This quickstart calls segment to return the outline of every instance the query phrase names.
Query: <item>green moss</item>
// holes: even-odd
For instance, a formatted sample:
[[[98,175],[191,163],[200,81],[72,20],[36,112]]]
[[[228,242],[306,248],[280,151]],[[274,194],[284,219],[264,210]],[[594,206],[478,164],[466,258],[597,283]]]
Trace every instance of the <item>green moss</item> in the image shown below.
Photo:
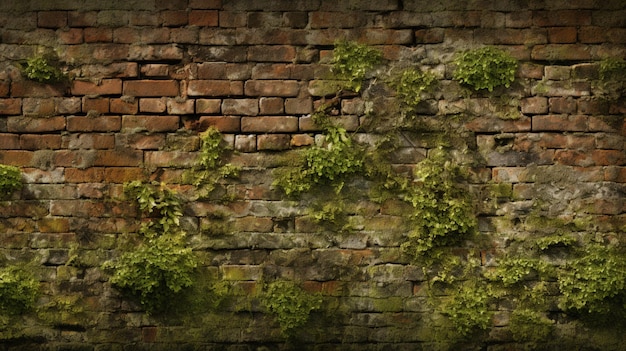
[[[514,339],[519,342],[531,342],[536,343],[546,341],[552,333],[554,328],[554,322],[543,315],[543,314],[531,309],[515,309],[511,315],[509,328]]]
[[[494,47],[486,47],[478,49],[470,50],[458,54],[454,61],[456,68],[454,72],[454,78],[463,84],[467,85],[476,90],[486,89],[491,92],[497,87],[502,86],[509,87],[514,80],[518,64],[516,60],[508,53]]]
[[[414,112],[422,101],[422,95],[431,90],[436,78],[432,73],[422,71],[414,68],[410,68],[403,71],[391,84],[396,92],[397,98],[405,107],[409,112]]]
[[[0,313],[4,315],[17,315],[23,313],[32,309],[35,305],[36,300],[39,294],[39,282],[27,271],[24,268],[16,266],[7,266],[0,269]]]
[[[361,90],[363,80],[365,79],[367,73],[382,61],[382,53],[366,45],[348,41],[340,41],[335,44],[333,52],[332,65],[331,70],[335,77],[346,82],[344,88],[357,92]]]
[[[292,336],[297,329],[305,325],[308,321],[311,312],[320,309],[322,305],[322,297],[318,294],[311,294],[306,292],[292,281],[275,281],[266,286],[260,297],[261,304],[265,307],[268,312],[274,315],[281,328],[283,335],[288,337]]]
[[[445,303],[442,312],[447,316],[455,331],[462,337],[466,337],[475,336],[476,332],[487,329],[491,324],[491,320],[493,313],[488,309],[492,299],[491,293],[487,287],[481,284],[468,282],[462,285],[458,291],[451,296],[449,300]]]
[[[4,199],[8,198],[11,194],[23,187],[21,176],[21,172],[19,168],[13,166],[5,165],[0,164],[0,199]]]

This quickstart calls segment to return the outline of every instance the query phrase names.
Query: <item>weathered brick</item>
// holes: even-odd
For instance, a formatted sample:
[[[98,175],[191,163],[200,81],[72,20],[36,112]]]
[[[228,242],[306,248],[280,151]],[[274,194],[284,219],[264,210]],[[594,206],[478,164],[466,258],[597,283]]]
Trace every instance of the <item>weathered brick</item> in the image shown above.
[[[235,135],[235,150],[241,152],[255,152],[257,149],[257,137],[254,133],[249,135]]]
[[[317,11],[309,13],[309,22],[310,28],[316,29],[321,28],[353,28],[362,26],[367,20],[367,13],[361,11],[357,12],[328,12]]]
[[[122,116],[121,122],[122,130],[128,132],[130,131],[135,132],[141,131],[156,132],[175,131],[179,129],[180,125],[180,116],[153,116],[131,115]]]
[[[63,137],[63,147],[70,149],[113,149],[115,146],[115,138],[113,134],[103,133],[82,133],[80,134],[74,133]]]
[[[184,55],[183,49],[177,45],[173,44],[165,44],[161,45],[155,44],[152,45],[138,44],[136,45],[131,45],[128,49],[128,53],[126,59],[136,61],[150,61],[173,60],[182,60]]]
[[[147,134],[131,133],[129,134],[117,134],[115,140],[116,146],[134,149],[143,150],[154,150],[163,148],[165,146],[166,136],[160,133],[158,134]]]
[[[296,135],[292,135],[290,144],[295,147],[308,146],[313,145],[315,141],[314,137],[308,134],[294,134]]]
[[[178,82],[174,80],[139,80],[135,81],[124,81],[123,90],[124,95],[143,97],[177,96],[179,92]]]
[[[217,80],[193,80],[189,82],[187,92],[189,96],[222,96],[243,95],[243,82],[239,81]]]
[[[195,109],[197,114],[215,114],[220,113],[221,109],[221,99],[196,99]]]
[[[443,28],[430,28],[426,29],[419,29],[415,31],[415,39],[416,43],[421,44],[433,44],[442,43],[444,40],[444,34],[445,32]]]
[[[274,133],[286,133],[298,131],[298,117],[275,116],[277,117],[242,117],[241,122],[241,128],[242,132]]]
[[[61,28],[67,26],[68,22],[68,15],[66,11],[40,11],[38,13],[37,26],[43,28]]]
[[[295,47],[291,46],[277,45],[266,46],[260,45],[256,45],[249,48],[247,57],[249,61],[254,62],[293,62],[296,57],[296,51]]]
[[[254,116],[258,115],[259,111],[259,100],[255,99],[224,99],[222,103],[221,109],[223,114],[228,115],[235,115]]]
[[[45,117],[54,115],[56,111],[55,101],[51,99],[37,98],[24,98],[22,101],[22,111],[24,115],[29,116],[36,116]]]
[[[110,99],[110,113],[129,114],[136,114],[138,111],[138,99],[131,97],[128,98],[125,97],[121,98],[114,98]]]
[[[142,165],[143,161],[143,152],[129,149],[118,149],[116,150],[99,150],[96,152],[96,156],[93,162],[93,166],[97,166],[130,167],[138,167]]]
[[[61,131],[66,128],[66,121],[65,117],[56,117],[43,118],[35,117],[7,117],[7,132],[30,133],[39,133],[46,132]]]
[[[575,43],[577,39],[577,27],[555,27],[553,28],[548,28],[548,42],[557,44],[568,43]]]
[[[222,0],[190,0],[189,3],[189,8],[196,9],[221,9],[222,7]]]
[[[144,180],[146,177],[142,168],[138,167],[106,167],[102,175],[102,181],[114,183],[124,183],[129,181],[138,180]]]
[[[578,44],[549,44],[545,45],[538,45],[534,46],[531,53],[531,58],[534,60],[549,61],[583,61],[592,59],[592,53],[586,45]]]
[[[141,43],[152,44],[165,44],[170,42],[170,32],[169,28],[143,28],[138,30]]]
[[[574,98],[570,97],[551,97],[549,100],[549,109],[551,113],[564,114],[568,114],[575,113],[577,109],[577,102]]]
[[[207,129],[211,126],[215,127],[222,132],[239,132],[241,129],[241,117],[235,116],[202,116],[199,121],[199,130],[203,131]]]
[[[533,24],[540,27],[552,27],[563,26],[567,27],[576,26],[582,26],[591,25],[591,16],[592,12],[588,10],[559,10],[555,11],[533,11]]]
[[[193,114],[195,110],[195,100],[191,99],[186,99],[188,100],[173,98],[168,98],[167,103],[167,112],[170,114],[180,115],[183,114]]]
[[[177,151],[145,151],[145,162],[146,166],[163,167],[186,167],[184,168],[191,167],[196,163],[197,157],[196,153],[185,152]]]
[[[586,96],[590,95],[591,86],[589,82],[583,81],[576,81],[562,80],[558,81],[554,80],[550,80],[536,84],[531,89],[532,93],[536,95],[540,95],[552,97],[553,96]]]
[[[113,42],[113,36],[114,34],[113,29],[109,28],[99,27],[91,27],[83,29],[83,36],[85,43],[102,43]]]
[[[259,113],[262,115],[278,115],[284,113],[284,99],[277,97],[263,97],[259,99]]]
[[[215,10],[191,10],[189,13],[189,25],[201,26],[208,27],[214,27],[218,25],[219,13]]]
[[[139,99],[139,112],[159,113],[164,113],[167,109],[167,101],[164,97],[162,98],[143,98]]]
[[[26,150],[56,149],[59,149],[61,146],[61,135],[32,134],[21,134],[20,137],[20,148]]]
[[[594,99],[587,97],[583,97],[578,100],[578,113],[582,114],[595,115],[603,115],[609,113],[609,104],[606,100]]]
[[[285,101],[285,112],[288,114],[293,114],[300,115],[309,114],[313,112],[313,103],[311,98],[287,98]]]
[[[92,200],[80,200],[54,200],[50,201],[50,215],[55,216],[91,217],[100,217],[107,212],[103,202]]]
[[[67,45],[74,45],[83,43],[84,36],[83,33],[83,29],[77,28],[71,28],[67,29],[63,29],[57,30],[57,35],[60,43]]]
[[[82,111],[88,114],[93,113],[99,114],[103,113],[107,113],[110,111],[109,106],[109,98],[100,98],[102,97],[95,98],[91,98],[86,96],[82,98]]]
[[[228,265],[221,265],[220,268],[223,280],[234,281],[256,281],[262,276],[263,270],[261,266],[244,265],[240,266]]]
[[[291,139],[290,135],[286,134],[263,134],[257,136],[257,150],[273,150],[275,151],[280,150],[285,150],[290,148],[290,144]]]
[[[0,115],[18,115],[21,113],[22,99],[16,98],[8,98],[6,99],[0,99]]]
[[[521,10],[523,11],[517,11],[509,12],[505,14],[505,26],[511,28],[527,28],[532,26],[532,11],[527,11]]]
[[[11,84],[11,97],[26,97],[33,98],[37,97],[44,98],[56,96],[61,96],[65,95],[66,88],[61,84],[45,84],[27,80],[23,80],[19,81],[13,81]]]
[[[622,166],[626,165],[626,155],[623,150],[594,150],[591,152],[591,156],[595,165],[602,166]]]
[[[65,180],[66,182],[71,183],[97,182],[104,181],[104,168],[96,167],[92,167],[85,169],[69,168],[65,168],[64,172]]]
[[[20,147],[20,136],[17,134],[0,133],[0,149],[10,150],[11,149],[19,149]]]
[[[95,117],[71,116],[67,116],[67,130],[73,132],[108,132],[119,131],[121,127],[121,117],[117,116],[99,116]]]
[[[588,117],[581,115],[538,115],[532,117],[532,131],[586,131],[588,126]]]
[[[98,83],[87,81],[76,80],[72,81],[71,92],[72,95],[120,95],[122,92],[122,80],[116,78],[114,79],[103,79]]]
[[[252,96],[262,96],[267,97],[271,96],[286,97],[294,97],[298,95],[300,90],[299,82],[291,80],[250,80],[245,82],[245,95]]]
[[[476,132],[512,132],[531,131],[531,118],[521,118],[517,120],[505,120],[489,118],[476,118],[469,122],[465,126],[470,130]]]

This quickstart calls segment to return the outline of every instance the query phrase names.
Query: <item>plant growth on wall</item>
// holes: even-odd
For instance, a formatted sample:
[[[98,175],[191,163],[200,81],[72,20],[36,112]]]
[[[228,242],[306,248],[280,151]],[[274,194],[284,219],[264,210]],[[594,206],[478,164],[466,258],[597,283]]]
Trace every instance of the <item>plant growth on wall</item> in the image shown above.
[[[24,75],[30,80],[37,81],[35,82],[50,84],[57,83],[65,79],[65,74],[61,70],[51,63],[50,59],[41,55],[28,58],[23,66]]]
[[[19,168],[13,166],[5,165],[0,164],[0,199],[4,199],[8,197],[13,193],[23,187],[23,184],[21,178],[21,172]]]
[[[515,79],[515,75],[518,65],[517,60],[505,51],[492,47],[484,47],[478,49],[468,50],[458,54],[454,61],[456,67],[454,71],[454,78],[463,84],[477,90],[487,89],[491,93],[496,87],[503,86],[508,88]]]

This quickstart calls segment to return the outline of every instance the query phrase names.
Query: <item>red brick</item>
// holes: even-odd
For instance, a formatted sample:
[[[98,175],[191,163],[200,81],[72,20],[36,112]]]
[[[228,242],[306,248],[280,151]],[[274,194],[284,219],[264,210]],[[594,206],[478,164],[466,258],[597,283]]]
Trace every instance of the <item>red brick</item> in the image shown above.
[[[609,104],[607,101],[603,100],[587,98],[584,97],[578,100],[578,113],[582,114],[593,115],[603,115],[609,113]]]
[[[555,161],[561,164],[568,165],[576,166],[587,167],[591,166],[595,164],[594,160],[592,158],[590,153],[585,151],[571,150],[555,150]]]
[[[23,114],[27,116],[37,116],[44,117],[51,116],[55,114],[56,108],[54,100],[50,99],[38,98],[24,98],[22,102]]]
[[[555,27],[548,29],[548,43],[575,43],[577,39],[577,27]]]
[[[0,115],[17,115],[21,114],[21,111],[22,99],[16,98],[9,98],[5,99],[0,99]]]
[[[616,132],[622,135],[626,135],[626,119],[620,116],[609,116],[605,117],[591,116],[589,118],[589,131],[612,132]]]
[[[68,16],[66,11],[42,11],[38,13],[38,18],[37,23],[38,27],[45,28],[61,28],[67,26],[68,22]]]
[[[626,183],[626,167],[620,167],[614,166],[616,167],[605,167],[605,172],[604,179],[605,181],[609,181],[621,183]]]
[[[55,110],[57,114],[75,114],[81,112],[81,98],[77,97],[70,97],[66,98],[54,98],[53,100],[55,104]]]
[[[291,71],[291,65],[287,64],[256,64],[253,68],[251,78],[254,79],[289,79]]]
[[[218,11],[214,10],[191,10],[189,13],[189,25],[201,26],[208,27],[216,27],[218,24],[219,14],[218,16]]]
[[[285,112],[288,114],[294,114],[298,115],[309,114],[313,112],[312,109],[313,103],[311,98],[287,98],[285,101]]]
[[[241,124],[241,132],[248,132],[271,133],[281,133],[298,132],[298,123],[299,121],[297,117],[286,117],[282,116],[280,117],[242,117]]]
[[[93,82],[87,81],[74,80],[72,83],[71,92],[74,95],[118,95],[122,93],[122,80],[117,78],[113,79],[102,79],[98,84]]]
[[[143,98],[139,100],[139,112],[162,113],[167,111],[166,98]]]
[[[250,80],[245,82],[245,95],[250,96],[262,96],[267,97],[271,96],[286,97],[294,97],[298,95],[300,90],[299,82],[291,80]]]
[[[95,11],[83,12],[85,11],[72,11],[68,13],[68,23],[70,27],[91,27],[96,23],[97,19],[97,12]]]
[[[66,121],[65,117],[58,116],[56,117],[43,118],[37,117],[7,117],[7,132],[30,133],[37,133],[59,131],[65,130],[66,126]]]
[[[127,134],[122,134],[118,135],[117,140],[117,146],[126,147],[141,150],[160,149],[165,146],[165,135],[161,134],[148,134],[131,133]]]
[[[188,15],[187,11],[179,10],[175,10],[171,11],[163,11],[159,14],[163,25],[167,27],[171,27],[184,26],[188,24]]]
[[[179,129],[180,117],[178,116],[139,116],[129,115],[122,117],[122,126],[123,130],[136,132],[141,131],[156,132],[175,131]]]
[[[136,81],[125,81],[123,91],[124,95],[147,97],[178,96],[179,93],[178,82],[174,80],[138,80]]]
[[[143,169],[138,167],[108,167],[104,169],[103,180],[104,181],[112,183],[124,183],[129,181],[138,180],[142,180],[146,178]]]
[[[85,43],[108,43],[113,41],[113,31],[111,28],[99,27],[92,27],[83,29],[83,34]]]
[[[198,32],[198,28],[194,27],[186,27],[182,28],[170,28],[170,37],[172,42],[183,44],[197,44],[199,35]]]
[[[126,167],[124,166],[133,167],[138,167],[142,165],[143,161],[143,151],[127,150],[120,149],[118,150],[99,150],[96,152],[96,156],[93,162],[93,166],[103,166]]]
[[[10,88],[11,85],[9,81],[4,81],[0,80],[0,97],[7,97],[9,96]]]
[[[222,7],[222,0],[190,0],[189,3],[189,8],[196,9],[221,9]]]
[[[591,25],[591,11],[587,10],[557,10],[553,11],[533,11],[533,24],[540,27],[573,26],[582,26]]]
[[[19,149],[20,147],[19,135],[17,134],[0,133],[0,149],[10,150],[11,149]]]
[[[221,28],[238,28],[245,27],[247,23],[247,13],[243,12],[220,11],[219,16],[219,24]]]
[[[505,14],[505,26],[511,28],[527,28],[532,26],[532,11],[512,11],[514,12],[509,12]]]
[[[540,115],[532,117],[532,131],[586,131],[588,126],[588,119],[586,116],[578,115]]]
[[[153,12],[147,11],[135,11],[131,13],[129,23],[132,26],[157,26],[160,24],[158,16],[155,16]]]
[[[235,115],[254,116],[258,115],[259,111],[259,101],[256,99],[224,99],[222,103],[222,113],[226,115]]]
[[[91,167],[85,169],[69,168],[65,168],[64,173],[65,181],[68,183],[74,183],[97,182],[102,182],[104,179],[104,175],[105,169],[98,167]]]
[[[171,98],[167,99],[167,110],[169,114],[179,115],[184,114],[193,114],[195,110],[195,100],[192,99],[186,100]]]
[[[129,99],[125,98],[114,98],[110,100],[110,113],[131,114],[136,114],[138,111],[138,100],[133,98]]]
[[[61,148],[61,135],[32,134],[22,134],[20,137],[20,148],[26,150],[56,149]]]
[[[262,45],[251,46],[248,50],[248,61],[253,62],[293,62],[296,58],[296,51],[295,47],[291,46],[277,45],[266,46]]]
[[[602,166],[622,166],[626,165],[626,155],[623,150],[595,150],[591,152],[591,156],[593,160],[595,165]]]
[[[67,116],[67,130],[73,132],[108,132],[119,131],[121,128],[121,117],[117,116],[98,116],[94,117],[86,116],[88,117],[80,116]]]
[[[101,97],[95,98],[83,97],[82,102],[82,111],[86,113],[109,113],[109,98],[99,98]]]
[[[197,154],[192,152],[170,151],[145,151],[145,165],[148,167],[170,167],[174,168],[181,167],[192,167],[197,161]]]
[[[165,64],[145,64],[141,66],[141,72],[143,76],[150,77],[165,77],[169,76],[169,65]]]
[[[73,133],[67,136],[64,136],[62,146],[63,148],[72,149],[113,149],[115,146],[115,136],[111,134],[83,133]]]
[[[70,45],[83,43],[83,29],[77,28],[71,28],[67,30],[57,30],[57,37],[59,38],[59,42],[62,44]]]
[[[220,96],[243,95],[243,82],[239,81],[219,80],[193,80],[188,82],[188,95],[193,96]]]
[[[16,166],[29,166],[34,156],[34,151],[14,150],[5,150],[7,151],[0,150],[0,163],[2,164]]]
[[[138,28],[124,27],[120,28],[115,28],[112,32],[112,41],[116,43],[127,44],[139,43],[141,40],[140,33]]]
[[[233,116],[202,116],[199,120],[199,130],[202,131],[206,130],[212,126],[216,127],[219,131],[224,133],[235,132],[239,132],[241,129],[241,117]]]

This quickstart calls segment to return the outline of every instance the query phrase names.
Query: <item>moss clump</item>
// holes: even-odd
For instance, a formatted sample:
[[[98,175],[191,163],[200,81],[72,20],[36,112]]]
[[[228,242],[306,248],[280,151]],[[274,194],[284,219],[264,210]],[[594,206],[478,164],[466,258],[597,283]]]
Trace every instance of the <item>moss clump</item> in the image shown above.
[[[514,339],[519,342],[533,342],[535,343],[545,341],[552,333],[554,326],[554,322],[537,311],[530,309],[515,309],[512,314],[509,327]]]
[[[335,74],[336,78],[345,81],[345,88],[357,92],[361,90],[362,84],[368,72],[381,62],[382,58],[381,52],[366,45],[348,41],[340,41],[336,43],[333,51],[332,66],[331,71]]]
[[[465,283],[460,288],[443,306],[443,314],[448,317],[454,329],[459,336],[464,337],[474,336],[477,331],[486,330],[491,324],[491,319],[493,314],[489,309],[489,305],[492,300],[491,294],[487,287],[478,283]]]
[[[13,193],[23,187],[23,184],[21,178],[21,173],[19,168],[13,166],[5,165],[0,164],[0,199],[4,199],[8,197]]]
[[[509,87],[514,80],[518,64],[516,59],[506,52],[493,47],[478,48],[480,49],[469,50],[458,54],[454,61],[456,68],[454,72],[454,78],[463,84],[467,85],[475,90],[479,90],[486,89],[491,92],[497,87],[502,86]]]
[[[52,64],[52,60],[43,56],[34,56],[34,57],[27,59],[23,67],[23,72],[28,79],[41,83],[48,83],[48,84],[60,82],[66,78],[63,72]]]
[[[395,81],[392,81],[392,85],[395,89],[398,99],[405,107],[410,112],[414,112],[422,101],[422,95],[431,89],[436,78],[432,73],[424,72],[418,69],[412,68],[403,71]]]
[[[7,315],[17,315],[27,311],[34,307],[39,291],[39,282],[28,272],[22,268],[14,266],[0,267],[0,313]]]
[[[296,330],[307,323],[311,312],[320,309],[322,305],[322,299],[321,295],[308,293],[291,281],[275,281],[267,285],[261,296],[261,302],[268,312],[274,315],[284,336],[292,336]]]

